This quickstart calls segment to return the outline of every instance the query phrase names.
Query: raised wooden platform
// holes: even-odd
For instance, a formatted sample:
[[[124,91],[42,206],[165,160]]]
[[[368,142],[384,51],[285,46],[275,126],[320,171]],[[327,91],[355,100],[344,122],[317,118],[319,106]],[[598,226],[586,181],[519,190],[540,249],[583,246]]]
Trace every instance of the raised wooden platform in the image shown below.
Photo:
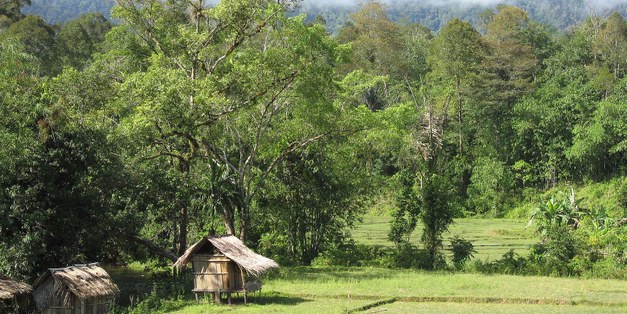
[[[213,294],[213,298],[214,302],[220,304],[222,294],[226,294],[229,306],[232,304],[232,293],[237,293],[235,294],[243,293],[244,297],[244,302],[246,305],[247,299],[247,294],[251,292],[255,293],[261,290],[261,282],[256,280],[254,281],[248,282],[247,281],[245,285],[246,289],[199,289],[193,289],[192,292],[194,293],[196,301],[199,302],[199,295],[201,294],[205,295],[205,294],[209,293]]]

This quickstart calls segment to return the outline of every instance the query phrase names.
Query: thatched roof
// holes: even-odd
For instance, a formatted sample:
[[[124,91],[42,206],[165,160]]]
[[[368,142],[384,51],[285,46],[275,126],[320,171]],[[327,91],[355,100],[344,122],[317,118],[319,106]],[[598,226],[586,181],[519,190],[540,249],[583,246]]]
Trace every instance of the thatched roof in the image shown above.
[[[1,274],[0,275],[0,300],[11,299],[19,295],[28,294],[32,292],[31,286],[25,283],[14,280]]]
[[[192,255],[202,250],[206,245],[210,244],[216,249],[251,274],[257,276],[273,268],[278,268],[279,266],[275,261],[260,255],[254,252],[250,249],[239,239],[232,235],[223,235],[221,236],[213,236],[205,237],[187,249],[185,253],[175,262],[174,267],[182,267],[191,261]]]
[[[40,308],[47,308],[56,299],[62,299],[67,297],[68,290],[79,298],[84,299],[95,297],[110,297],[119,293],[118,287],[112,280],[107,272],[95,263],[91,264],[86,264],[70,266],[65,268],[52,268],[47,270],[33,285],[35,300]]]

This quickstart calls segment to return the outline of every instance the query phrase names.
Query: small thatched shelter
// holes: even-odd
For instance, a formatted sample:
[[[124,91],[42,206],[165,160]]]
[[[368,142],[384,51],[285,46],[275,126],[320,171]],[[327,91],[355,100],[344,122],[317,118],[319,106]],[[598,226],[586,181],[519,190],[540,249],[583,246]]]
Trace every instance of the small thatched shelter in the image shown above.
[[[26,313],[29,307],[30,295],[32,292],[31,286],[25,283],[14,280],[1,274],[0,275],[0,313]]]
[[[261,289],[261,284],[258,277],[265,272],[273,268],[280,267],[275,261],[255,253],[251,250],[240,240],[232,235],[205,237],[190,247],[175,263],[174,267],[182,267],[191,262],[193,267],[194,283],[194,292],[197,298],[199,293],[213,293],[215,301],[220,302],[221,293],[226,293],[230,304],[232,292],[244,293],[244,302],[246,302],[246,294]]]
[[[119,293],[119,289],[105,270],[99,267],[97,263],[87,264],[70,266],[65,268],[53,268],[49,269],[34,283],[33,287],[34,291],[33,295],[39,309],[43,314],[77,314],[106,313],[112,307],[115,296]]]

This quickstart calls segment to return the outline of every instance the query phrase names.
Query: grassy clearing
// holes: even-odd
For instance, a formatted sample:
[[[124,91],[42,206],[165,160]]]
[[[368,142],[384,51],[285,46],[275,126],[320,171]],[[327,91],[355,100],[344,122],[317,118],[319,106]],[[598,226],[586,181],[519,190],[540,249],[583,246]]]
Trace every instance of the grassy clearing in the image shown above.
[[[265,281],[264,292],[251,304],[234,306],[206,304],[196,304],[192,301],[176,301],[169,307],[168,313],[258,313],[262,312],[299,313],[343,313],[364,308],[366,313],[375,313],[383,311],[390,313],[433,313],[450,312],[473,313],[515,312],[550,313],[627,313],[627,282],[619,280],[595,280],[564,278],[509,276],[501,275],[458,274],[372,268],[285,268]]]
[[[455,236],[459,236],[474,243],[477,252],[474,258],[496,260],[512,248],[519,254],[523,255],[533,243],[538,241],[531,228],[525,228],[527,221],[516,219],[491,219],[465,218],[456,220],[445,235],[445,244],[449,244],[449,239]],[[366,215],[361,223],[356,226],[352,233],[356,243],[370,245],[393,246],[393,243],[388,240],[389,224],[391,218],[387,215]],[[418,245],[422,231],[420,223],[412,235],[411,242]]]
[[[301,268],[283,269],[278,278],[267,281],[265,289],[293,295],[328,297],[381,299],[385,298],[414,299],[418,301],[446,301],[504,303],[586,304],[590,305],[627,304],[627,281],[615,280],[582,279],[522,276],[441,273],[410,270],[394,270],[364,267],[343,269],[335,268]]]
[[[262,296],[254,303],[250,303],[246,305],[238,304],[232,306],[224,305],[217,305],[209,303],[197,304],[190,301],[184,304],[178,309],[166,313],[187,314],[224,313],[310,313],[314,312],[321,313],[346,313],[352,309],[366,305],[372,301],[364,300],[334,299],[290,297],[288,296],[280,297],[266,297]]]
[[[371,309],[363,313],[379,313],[383,312],[388,313],[499,313],[503,314],[512,313],[562,313],[566,314],[577,313],[588,313],[592,314],[603,313],[624,313],[625,307],[589,306],[564,306],[554,305],[496,304],[450,303],[452,302],[432,303],[396,302]]]

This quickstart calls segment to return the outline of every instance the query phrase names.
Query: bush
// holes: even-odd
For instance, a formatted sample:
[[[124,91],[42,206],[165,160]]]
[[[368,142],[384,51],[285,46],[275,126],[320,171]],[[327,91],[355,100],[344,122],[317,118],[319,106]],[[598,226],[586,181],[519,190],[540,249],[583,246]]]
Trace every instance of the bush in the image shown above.
[[[453,253],[452,261],[456,269],[461,269],[465,263],[473,257],[475,256],[472,254],[477,252],[474,250],[474,246],[471,242],[457,236],[455,236],[451,241],[451,249],[450,249]]]
[[[604,259],[597,262],[593,263],[591,268],[587,271],[582,274],[582,276],[594,278],[614,279],[618,279],[627,280],[627,268],[625,263],[620,262],[613,259]]]
[[[316,258],[312,262],[312,266],[343,266],[347,267],[354,266],[362,266],[367,263],[371,263],[380,259],[385,255],[384,249],[382,247],[378,246],[356,245],[352,240],[345,243],[334,246],[324,251]]]
[[[527,264],[527,260],[523,257],[519,256],[513,249],[503,255],[501,259],[491,262],[484,262],[479,260],[474,263],[473,268],[477,271],[483,273],[492,274],[496,273],[505,274],[523,274],[525,271],[525,267]]]
[[[406,268],[433,269],[432,264],[430,256],[428,250],[420,249],[410,243],[402,243],[397,250],[392,253],[392,259],[393,263],[391,267]],[[439,257],[436,263],[437,268],[444,268],[445,264],[443,257]]]
[[[387,248],[380,246],[357,245],[353,241],[328,249],[323,252],[312,262],[312,266],[342,266],[346,267],[355,266],[385,267],[390,268],[404,268],[433,269],[433,264],[429,252],[419,248],[407,242],[402,242],[397,249]],[[442,255],[437,255],[435,263],[436,269],[444,269],[446,266],[446,261]]]
[[[287,235],[276,232],[272,232],[270,233],[266,233],[262,235],[259,241],[258,251],[261,255],[266,256],[276,261],[279,265],[284,266],[294,266],[299,265],[299,262],[295,259],[293,255],[290,251],[288,242]]]
[[[470,180],[471,182],[468,188],[468,202],[477,214],[482,214],[487,216],[498,217],[503,214],[502,210],[508,199],[508,192],[512,189],[514,181],[513,175],[503,163],[494,159],[488,158],[479,158],[475,163]]]

